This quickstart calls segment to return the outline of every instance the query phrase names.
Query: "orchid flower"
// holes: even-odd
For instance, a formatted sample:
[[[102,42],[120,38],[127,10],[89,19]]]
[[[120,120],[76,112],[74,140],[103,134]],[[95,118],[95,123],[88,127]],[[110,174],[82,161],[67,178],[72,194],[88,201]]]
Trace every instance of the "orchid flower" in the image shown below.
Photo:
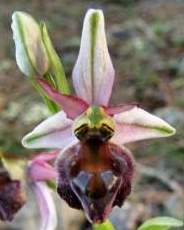
[[[49,188],[44,182],[48,182],[52,180],[56,180],[57,173],[55,169],[52,165],[52,160],[58,155],[58,151],[53,151],[51,152],[43,153],[35,157],[30,161],[28,163],[27,169],[25,170],[26,163],[25,160],[12,159],[8,159],[1,155],[0,156],[0,164],[1,168],[0,173],[0,220],[5,221],[12,221],[14,218],[16,213],[25,205],[26,199],[25,187],[29,184],[35,195],[35,197],[39,206],[41,217],[41,223],[40,230],[54,230],[57,226],[57,217],[54,202]]]
[[[26,148],[41,149],[57,149],[56,154],[52,156],[55,161],[55,168],[47,162],[48,153],[44,158],[44,153],[31,163],[29,172],[33,182],[40,183],[49,179],[56,179],[57,185],[57,192],[71,207],[84,210],[88,220],[93,223],[97,223],[105,221],[115,205],[121,206],[131,190],[131,184],[134,171],[134,162],[129,150],[125,148],[124,144],[145,139],[171,136],[175,133],[175,129],[166,122],[159,118],[147,112],[135,104],[113,106],[109,105],[109,101],[112,91],[115,73],[108,50],[106,39],[103,12],[99,10],[90,9],[86,14],[84,21],[80,49],[76,63],[73,70],[72,78],[76,96],[68,95],[59,92],[46,80],[39,77],[37,81],[39,85],[52,100],[60,106],[62,110],[51,116],[41,123],[23,138],[22,143]],[[50,201],[46,195],[44,201],[40,200],[40,191],[42,184],[37,185],[36,192],[44,218],[49,219],[49,208],[45,208]],[[56,222],[53,216],[54,221],[44,221],[44,223]]]

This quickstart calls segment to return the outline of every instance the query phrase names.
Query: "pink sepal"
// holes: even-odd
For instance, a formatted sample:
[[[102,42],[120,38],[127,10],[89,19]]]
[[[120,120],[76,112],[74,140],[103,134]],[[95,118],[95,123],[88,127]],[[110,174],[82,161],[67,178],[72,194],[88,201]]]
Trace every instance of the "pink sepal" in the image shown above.
[[[52,152],[46,153],[42,153],[37,156],[29,163],[28,170],[28,176],[31,181],[45,181],[49,180],[56,179],[57,175],[57,173],[55,169],[52,165],[47,162],[55,159],[59,152],[60,151],[54,151]]]
[[[80,98],[79,97],[63,94],[62,94],[58,92],[49,85],[45,80],[41,79],[38,80],[40,85],[51,99],[60,105],[69,118],[73,119],[79,115],[86,110],[89,106],[89,104]]]
[[[138,103],[134,102],[136,103],[124,104],[122,104],[115,106],[104,107],[104,108],[108,114],[112,116],[113,115],[123,112],[130,110],[135,107],[140,107]]]
[[[57,215],[54,202],[52,196],[50,189],[47,186],[47,185],[42,182],[35,182],[37,183],[32,183],[31,186],[35,194],[40,211],[41,219],[41,226],[37,229],[44,230],[55,230],[57,226]]]

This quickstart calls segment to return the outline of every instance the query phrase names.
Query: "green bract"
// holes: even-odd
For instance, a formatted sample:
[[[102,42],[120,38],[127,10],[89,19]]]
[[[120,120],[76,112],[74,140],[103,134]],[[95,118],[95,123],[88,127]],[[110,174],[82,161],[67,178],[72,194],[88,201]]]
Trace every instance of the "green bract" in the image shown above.
[[[55,77],[55,84],[57,89],[61,92],[67,94],[70,92],[67,80],[66,79],[65,72],[59,57],[56,52],[53,46],[50,38],[45,24],[43,23],[41,26],[42,36],[43,40],[50,63],[50,67],[49,71],[51,75]]]
[[[22,12],[15,12],[12,17],[12,23],[13,37],[15,42],[16,50],[16,60],[19,67],[22,72],[27,76],[32,77],[38,75],[44,75],[47,71],[49,67],[49,63],[47,54],[42,39],[42,37],[39,25],[37,23],[31,16],[26,13]]]
[[[174,218],[168,217],[155,217],[157,218],[153,218],[146,221],[137,229],[140,230],[167,230],[171,228],[180,227],[184,226],[183,225],[183,222]]]

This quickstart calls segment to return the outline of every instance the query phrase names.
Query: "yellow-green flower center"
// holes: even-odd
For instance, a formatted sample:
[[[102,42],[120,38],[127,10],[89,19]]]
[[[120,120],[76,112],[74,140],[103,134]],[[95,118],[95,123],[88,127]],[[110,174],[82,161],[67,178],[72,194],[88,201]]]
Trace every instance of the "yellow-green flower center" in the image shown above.
[[[81,115],[77,118],[75,120],[73,126],[73,130],[76,136],[79,140],[85,140],[91,138],[97,138],[102,140],[103,141],[110,139],[113,136],[115,128],[115,124],[112,118],[105,111],[102,107],[96,106],[91,106]]]

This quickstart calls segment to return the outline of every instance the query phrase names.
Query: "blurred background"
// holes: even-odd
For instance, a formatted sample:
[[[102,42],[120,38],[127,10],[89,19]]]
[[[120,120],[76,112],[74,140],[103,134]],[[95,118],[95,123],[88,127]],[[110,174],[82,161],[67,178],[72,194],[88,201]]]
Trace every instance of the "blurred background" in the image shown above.
[[[106,27],[109,49],[116,71],[116,77],[112,100],[113,104],[132,102],[138,102],[145,109],[165,119],[177,129],[177,134],[173,137],[164,139],[144,141],[128,145],[136,159],[137,167],[137,172],[135,176],[133,190],[129,198],[121,209],[115,208],[110,218],[118,230],[133,230],[146,219],[153,216],[164,215],[171,216],[183,219],[184,211],[184,92],[184,0],[103,0],[99,1],[77,0],[0,0],[0,152],[11,157],[28,158],[33,152],[25,150],[20,143],[21,137],[47,116],[48,112],[39,96],[34,90],[28,80],[21,73],[16,65],[14,56],[15,52],[11,29],[11,16],[13,11],[20,10],[28,12],[38,20],[44,20],[47,24],[52,40],[65,68],[68,79],[71,81],[71,73],[79,48],[83,17],[88,8],[93,7],[103,9],[106,21]],[[38,211],[31,191],[27,189],[29,201],[16,217],[12,224],[0,222],[0,230],[38,230]],[[58,229],[70,230],[91,229],[81,212],[70,209],[66,204],[56,198],[60,225]]]

